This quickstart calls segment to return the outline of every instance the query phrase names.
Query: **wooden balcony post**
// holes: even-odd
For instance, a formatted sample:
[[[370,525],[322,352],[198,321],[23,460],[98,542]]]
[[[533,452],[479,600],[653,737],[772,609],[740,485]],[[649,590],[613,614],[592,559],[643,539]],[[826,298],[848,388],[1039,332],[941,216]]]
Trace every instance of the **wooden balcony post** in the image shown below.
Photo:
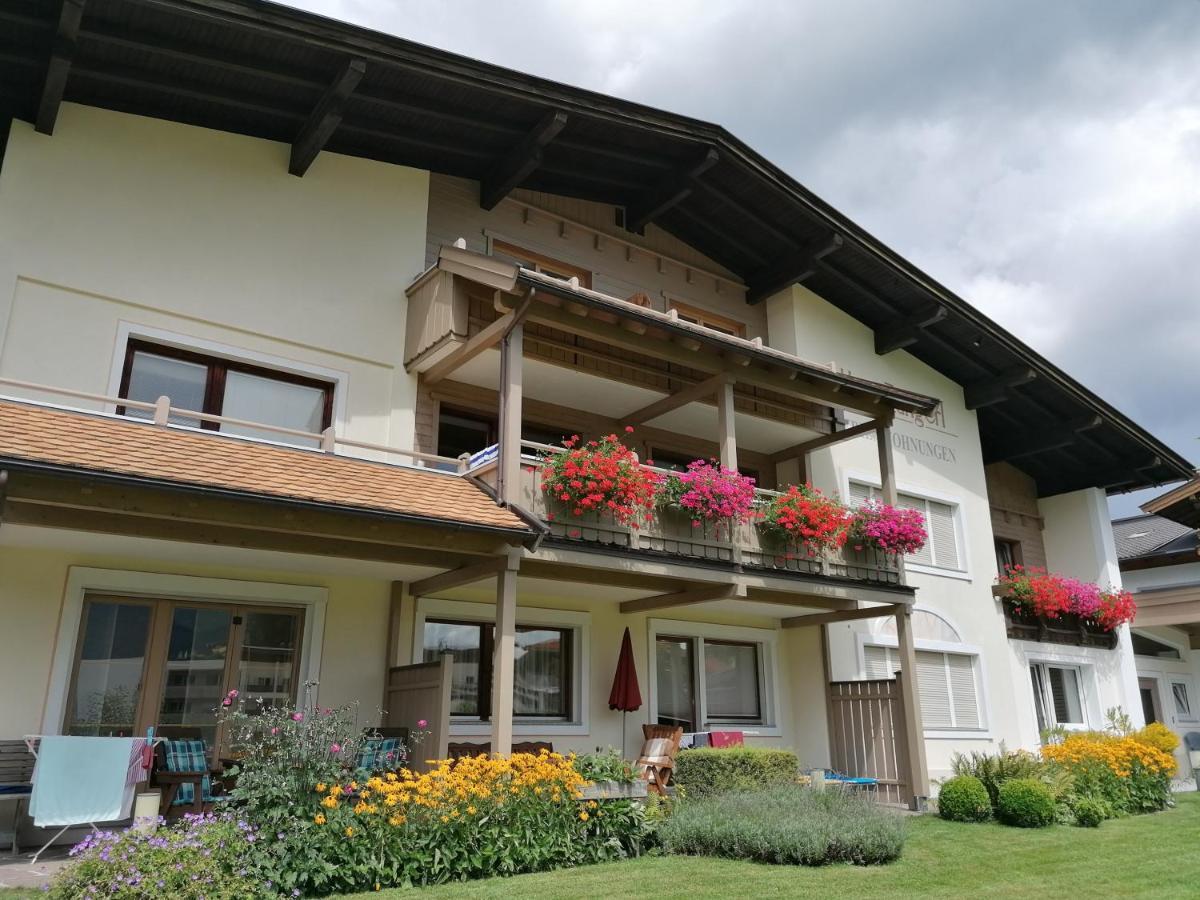
[[[895,612],[900,670],[896,675],[900,683],[905,733],[902,737],[906,751],[908,770],[906,774],[911,795],[908,802],[913,810],[921,810],[926,807],[930,789],[928,777],[923,724],[917,680],[917,668],[911,618],[911,606],[902,606]]]
[[[734,384],[731,380],[721,384],[718,388],[717,396],[720,461],[723,466],[730,469],[737,469],[737,449],[735,428],[734,391]]]
[[[497,574],[496,617],[493,655],[491,719],[492,726],[491,745],[493,754],[509,754],[512,746],[515,672],[515,625],[519,558],[510,554],[507,564]]]
[[[501,341],[501,350],[498,494],[501,501],[505,503],[519,502],[520,497],[522,394],[523,390],[523,325],[518,321]]]
[[[887,424],[881,424],[876,428],[877,444],[880,468],[881,488],[882,499],[887,504],[895,506],[898,500],[894,457],[891,436],[891,427]]]

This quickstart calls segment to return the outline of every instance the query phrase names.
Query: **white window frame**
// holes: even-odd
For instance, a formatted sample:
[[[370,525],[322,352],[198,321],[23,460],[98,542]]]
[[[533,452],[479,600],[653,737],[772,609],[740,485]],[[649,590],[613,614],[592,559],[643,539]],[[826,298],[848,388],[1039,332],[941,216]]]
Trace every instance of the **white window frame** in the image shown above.
[[[987,683],[985,658],[979,647],[963,643],[916,639],[913,646],[917,650],[971,657],[980,724],[976,727],[924,728],[925,739],[938,739],[955,740],[972,739],[991,740],[990,711],[986,688]],[[857,669],[860,677],[866,679],[866,647],[873,646],[897,650],[899,646],[898,639],[891,635],[860,632],[856,634]],[[949,681],[949,671],[947,667],[947,681]],[[932,613],[943,618],[939,613]]]
[[[572,707],[570,719],[513,716],[513,733],[519,735],[551,736],[589,735],[590,679],[590,635],[591,615],[587,612],[518,606],[516,612],[516,624],[523,626],[542,626],[572,630]],[[494,624],[496,619],[494,604],[424,597],[417,600],[414,623],[412,660],[416,663],[423,659],[425,621],[429,618]],[[450,726],[450,736],[482,736],[492,734],[492,723],[477,717],[452,716]]]
[[[698,730],[738,730],[749,736],[774,737],[783,736],[778,708],[778,630],[752,627],[730,626],[671,619],[648,619],[648,662],[647,668],[649,721],[656,722],[658,718],[657,656],[657,637],[677,636],[696,639],[696,680]],[[709,720],[707,713],[706,685],[703,661],[703,643],[705,639],[758,644],[760,706],[763,722],[758,724],[735,721]]]
[[[1192,724],[1200,721],[1200,710],[1197,706],[1198,699],[1194,677],[1190,674],[1174,673],[1167,672],[1162,676],[1167,683],[1167,699],[1171,705],[1171,715],[1175,722]],[[1174,694],[1174,687],[1176,683],[1184,685],[1190,708],[1190,714],[1185,717],[1179,713]]]
[[[1048,723],[1049,728],[1060,727],[1067,731],[1088,731],[1098,719],[1092,708],[1095,696],[1092,683],[1094,682],[1094,670],[1090,664],[1074,661],[1051,658],[1032,658],[1026,660],[1025,675],[1029,682],[1028,691],[1034,705],[1034,720],[1036,725],[1036,713],[1039,700],[1034,690],[1031,668],[1039,667],[1044,670],[1043,683],[1049,688],[1048,669],[1053,668],[1073,671],[1079,693],[1079,705],[1084,721],[1080,723],[1061,723],[1056,721],[1052,724]],[[1053,716],[1053,699],[1051,694],[1049,705],[1046,710]]]
[[[61,734],[75,658],[85,596],[90,593],[168,600],[184,599],[191,602],[246,603],[262,606],[279,605],[305,609],[299,670],[301,683],[319,683],[328,590],[324,587],[158,573],[70,566],[52,665],[46,705],[42,723],[42,734]]]
[[[201,354],[328,382],[332,388],[332,424],[337,434],[344,434],[347,420],[346,399],[349,376],[347,372],[263,353],[185,334],[125,321],[119,321],[107,390],[109,396],[119,396],[128,346],[130,340],[143,340]],[[287,437],[282,435],[277,439],[254,439],[259,442],[289,445]],[[118,404],[109,404],[106,412],[115,415]]]
[[[903,483],[897,483],[897,492],[919,500],[936,502],[950,506],[953,510],[954,527],[960,567],[956,569],[914,562],[905,557],[905,571],[914,573],[972,581],[970,556],[968,551],[969,543],[962,498]],[[851,493],[850,488],[852,483],[863,485],[874,491],[883,491],[877,476],[855,472],[848,472],[842,482],[842,496],[848,502]],[[927,528],[928,537],[932,539],[931,530]]]

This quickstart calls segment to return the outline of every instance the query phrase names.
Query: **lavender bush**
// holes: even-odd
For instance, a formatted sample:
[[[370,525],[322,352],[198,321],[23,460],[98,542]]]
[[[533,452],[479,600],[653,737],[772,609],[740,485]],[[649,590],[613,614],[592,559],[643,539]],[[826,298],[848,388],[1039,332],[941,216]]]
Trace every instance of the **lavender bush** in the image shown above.
[[[46,891],[51,900],[81,900],[85,898],[130,898],[169,897],[173,900],[246,900],[277,896],[277,889],[256,877],[247,861],[258,840],[257,830],[245,821],[210,814],[188,815],[168,828],[159,819],[159,828],[151,833],[134,830],[93,832],[71,851],[72,861],[58,873]]]

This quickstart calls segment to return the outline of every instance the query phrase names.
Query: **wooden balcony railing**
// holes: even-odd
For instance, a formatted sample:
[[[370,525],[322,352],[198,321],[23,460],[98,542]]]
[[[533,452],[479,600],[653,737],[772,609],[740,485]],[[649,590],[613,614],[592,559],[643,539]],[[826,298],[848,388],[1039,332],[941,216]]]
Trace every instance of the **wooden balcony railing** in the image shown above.
[[[575,517],[564,504],[547,496],[540,488],[541,455],[562,449],[523,441],[519,504],[547,525],[550,536],[567,542],[715,563],[736,563],[754,569],[837,578],[886,585],[900,585],[901,559],[875,550],[856,551],[851,547],[814,557],[784,540],[782,536],[754,523],[722,528],[696,527],[690,514],[671,507],[656,508],[649,522],[636,528],[619,523],[610,514],[594,512]],[[477,472],[486,481],[490,481],[495,468],[486,463]],[[756,491],[765,502],[778,493],[760,489]],[[475,457],[482,462],[495,458],[485,450]]]

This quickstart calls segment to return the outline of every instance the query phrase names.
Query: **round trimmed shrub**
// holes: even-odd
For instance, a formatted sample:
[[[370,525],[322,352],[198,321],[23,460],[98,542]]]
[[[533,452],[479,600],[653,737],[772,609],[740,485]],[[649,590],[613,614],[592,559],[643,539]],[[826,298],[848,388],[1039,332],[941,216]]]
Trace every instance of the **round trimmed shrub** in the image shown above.
[[[1111,815],[1107,805],[1103,801],[1092,798],[1084,797],[1076,800],[1072,806],[1072,811],[1076,824],[1081,827],[1099,827],[1102,822]]]
[[[1032,828],[1049,826],[1055,822],[1056,805],[1053,794],[1049,787],[1039,780],[1018,778],[1004,782],[999,788],[997,812],[998,818],[1006,824],[1018,827]]]
[[[991,815],[991,802],[987,791],[981,780],[973,776],[965,775],[951,778],[941,785],[937,801],[939,815],[945,820],[967,822],[978,822],[988,820]]]

